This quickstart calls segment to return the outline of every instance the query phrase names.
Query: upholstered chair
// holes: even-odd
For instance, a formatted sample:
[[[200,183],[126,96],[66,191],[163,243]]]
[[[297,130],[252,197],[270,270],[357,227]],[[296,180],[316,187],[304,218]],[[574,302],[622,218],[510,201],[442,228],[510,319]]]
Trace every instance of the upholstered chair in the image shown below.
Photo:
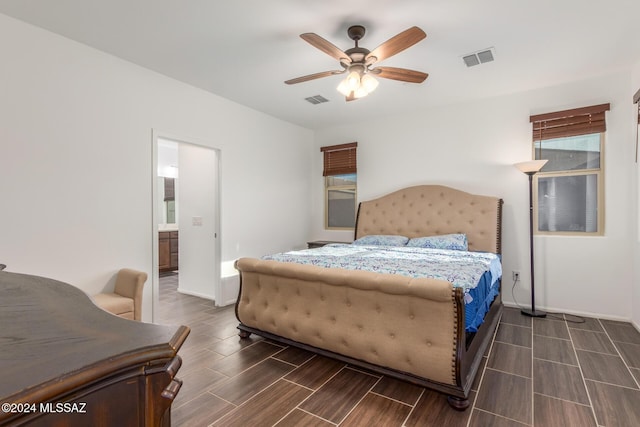
[[[110,293],[102,293],[94,296],[93,298],[96,305],[111,313],[126,319],[141,321],[143,287],[147,279],[146,273],[126,268],[122,268],[117,274],[114,292]]]

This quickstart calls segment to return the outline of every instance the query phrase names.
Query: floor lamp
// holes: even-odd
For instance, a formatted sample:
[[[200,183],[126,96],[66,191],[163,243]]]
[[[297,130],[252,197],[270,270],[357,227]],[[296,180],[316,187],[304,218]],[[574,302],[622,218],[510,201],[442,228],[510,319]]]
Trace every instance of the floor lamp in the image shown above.
[[[532,184],[533,176],[546,164],[548,160],[535,160],[531,161],[523,162],[513,165],[516,167],[522,172],[529,176],[529,227],[530,249],[530,266],[531,288],[531,309],[522,309],[521,313],[528,316],[535,317],[546,317],[546,312],[535,309],[535,296],[534,273],[534,256],[533,233],[533,188]]]

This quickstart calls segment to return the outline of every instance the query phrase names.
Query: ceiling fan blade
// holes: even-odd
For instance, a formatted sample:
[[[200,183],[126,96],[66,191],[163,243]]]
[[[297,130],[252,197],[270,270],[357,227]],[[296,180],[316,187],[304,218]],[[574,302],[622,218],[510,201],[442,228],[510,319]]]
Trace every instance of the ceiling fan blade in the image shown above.
[[[374,62],[381,61],[398,53],[414,45],[426,37],[426,33],[421,29],[415,26],[414,26],[398,34],[377,47],[366,56],[366,59],[371,59],[376,58]]]
[[[339,61],[344,62],[347,64],[351,63],[350,57],[343,51],[334,45],[330,42],[318,35],[314,33],[305,33],[300,35],[301,38],[306,41],[313,46]]]
[[[303,76],[285,81],[285,83],[290,85],[308,81],[316,79],[330,76],[335,75],[342,74],[347,70],[336,70],[332,71],[327,71],[316,73],[309,75]]]
[[[403,68],[389,67],[377,67],[369,71],[378,77],[396,80],[413,83],[422,83],[428,76],[428,74],[419,71],[411,70]]]

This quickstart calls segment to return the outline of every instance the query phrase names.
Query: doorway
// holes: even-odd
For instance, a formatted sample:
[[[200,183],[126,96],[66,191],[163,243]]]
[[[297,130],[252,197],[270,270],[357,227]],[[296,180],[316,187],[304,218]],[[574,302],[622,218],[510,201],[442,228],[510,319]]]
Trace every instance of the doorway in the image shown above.
[[[219,298],[221,286],[220,273],[220,236],[219,229],[220,207],[219,150],[203,143],[169,136],[153,131],[153,138],[153,270],[152,288],[153,296],[153,320],[157,317],[161,289],[160,284],[160,274],[170,274],[176,278],[178,292],[211,300],[215,303]]]

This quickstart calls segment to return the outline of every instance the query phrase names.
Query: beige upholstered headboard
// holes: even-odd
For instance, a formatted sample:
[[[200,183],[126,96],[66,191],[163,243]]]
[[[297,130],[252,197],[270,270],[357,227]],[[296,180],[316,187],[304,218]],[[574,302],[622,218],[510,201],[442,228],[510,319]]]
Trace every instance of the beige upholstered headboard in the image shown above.
[[[436,185],[423,185],[405,188],[376,199],[359,203],[355,235],[356,239],[368,235],[402,235],[410,238],[457,233],[466,233],[470,251],[482,251],[501,253],[501,225],[502,199],[494,197],[475,195],[444,186]]]

